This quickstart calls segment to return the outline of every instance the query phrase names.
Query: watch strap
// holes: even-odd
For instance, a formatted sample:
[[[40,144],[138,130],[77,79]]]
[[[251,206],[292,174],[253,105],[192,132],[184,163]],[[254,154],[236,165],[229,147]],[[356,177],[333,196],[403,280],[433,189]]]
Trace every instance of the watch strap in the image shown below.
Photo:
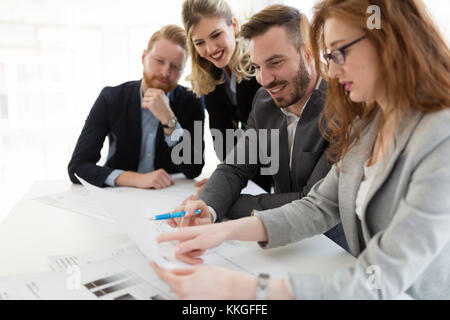
[[[178,119],[175,117],[171,119],[168,124],[161,124],[163,128],[167,128],[172,129],[170,128],[175,128],[178,122]]]
[[[258,275],[258,282],[256,290],[256,300],[268,300],[269,296],[269,285],[270,275],[268,274],[262,273]]]

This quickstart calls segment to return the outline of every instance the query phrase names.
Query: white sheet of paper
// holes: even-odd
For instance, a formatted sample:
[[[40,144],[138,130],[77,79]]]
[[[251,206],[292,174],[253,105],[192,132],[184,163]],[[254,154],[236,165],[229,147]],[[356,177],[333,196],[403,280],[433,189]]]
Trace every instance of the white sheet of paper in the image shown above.
[[[68,191],[60,193],[39,197],[34,199],[42,203],[59,208],[92,217],[109,222],[116,223],[95,200],[90,195],[86,188],[79,186]]]
[[[117,223],[92,196],[91,198],[88,190],[81,186],[74,186],[72,189],[64,192],[39,197],[34,199],[35,200],[48,205],[77,213],[112,223]],[[193,186],[195,182],[191,180],[186,179],[183,174],[170,175],[176,184],[168,189],[160,190],[144,190],[132,188],[120,188],[112,191],[121,193],[124,189],[127,193],[136,195],[138,197],[145,197],[150,191],[151,197],[149,200],[150,204],[148,214],[150,216],[169,210],[172,210],[179,205],[189,196],[196,193],[196,189]],[[242,194],[258,195],[266,192],[252,181],[249,181],[246,187],[242,190]],[[150,203],[155,198],[159,198],[161,201]]]
[[[131,239],[135,242],[146,257],[163,267],[168,269],[188,266],[187,264],[175,259],[173,251],[173,244],[169,243],[158,245],[156,238],[161,233],[171,231],[166,222],[156,222],[148,219],[157,214],[171,212],[176,204],[181,203],[180,199],[184,199],[186,194],[191,194],[195,189],[193,181],[179,179],[175,185],[163,190],[143,190],[131,188],[99,188],[90,184],[81,178],[77,177],[80,181],[87,189],[91,195],[117,223],[121,226]]]
[[[62,300],[135,300],[144,300],[171,299],[175,298],[169,287],[161,281],[149,266],[147,258],[141,254],[131,253],[124,254],[99,261],[94,261],[81,266],[71,267],[57,271],[9,277],[0,279],[0,300],[24,299],[29,300],[47,300],[51,299]]]
[[[74,300],[78,299],[89,300],[96,299],[101,300],[144,299],[176,299],[175,295],[166,284],[161,281],[150,266],[148,260],[136,246],[131,243],[126,243],[117,247],[78,254],[63,255],[49,258],[54,271],[35,274],[22,275],[0,278],[0,300],[19,299],[35,300],[42,299]],[[207,251],[203,257],[206,265],[218,265],[235,271],[255,274],[270,271],[272,276],[279,276],[286,268],[275,258],[267,258],[261,250],[256,250],[239,242],[228,242],[213,250]]]
[[[64,271],[68,268],[73,267],[78,267],[82,266],[86,264],[94,263],[98,261],[110,259],[118,256],[135,254],[143,256],[136,244],[130,241],[118,246],[80,253],[62,255],[52,256],[49,257],[49,264],[50,268],[54,271]]]

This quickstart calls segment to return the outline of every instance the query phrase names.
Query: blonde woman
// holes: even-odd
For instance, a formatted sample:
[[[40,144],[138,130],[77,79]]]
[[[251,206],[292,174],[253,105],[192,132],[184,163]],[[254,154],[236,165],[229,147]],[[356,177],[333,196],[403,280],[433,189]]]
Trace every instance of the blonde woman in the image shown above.
[[[218,267],[202,266],[184,270],[167,271],[153,265],[160,277],[182,298],[219,299],[287,298],[302,299],[396,299],[404,292],[417,299],[450,299],[450,49],[428,14],[422,0],[395,1],[389,0],[322,0],[315,8],[311,37],[317,44],[312,48],[319,66],[321,51],[328,65],[323,74],[329,81],[328,100],[324,112],[331,144],[330,153],[336,163],[325,179],[317,183],[306,197],[276,209],[254,212],[253,217],[212,225],[186,228],[160,236],[160,241],[180,241],[175,252],[193,263],[201,263],[200,254],[226,240],[258,241],[263,248],[274,248],[321,233],[341,219],[351,252],[357,259],[353,267],[322,276],[289,273],[285,279],[272,279],[234,272]],[[374,3],[381,9],[381,29],[368,29],[367,24],[367,8]],[[377,286],[368,286],[368,273],[374,265],[378,271]]]
[[[188,36],[188,46],[190,55],[192,59],[192,72],[189,78],[192,84],[192,88],[197,97],[204,96],[204,103],[209,115],[210,128],[219,130],[224,138],[228,129],[246,128],[247,122],[252,106],[253,99],[260,86],[252,74],[253,73],[246,44],[238,38],[239,28],[238,23],[226,1],[222,0],[187,0],[183,3],[182,14],[183,23]],[[271,181],[270,177],[257,176],[253,180],[269,192]],[[225,139],[223,139],[223,146],[215,145],[215,151],[221,162],[229,151],[226,147]]]

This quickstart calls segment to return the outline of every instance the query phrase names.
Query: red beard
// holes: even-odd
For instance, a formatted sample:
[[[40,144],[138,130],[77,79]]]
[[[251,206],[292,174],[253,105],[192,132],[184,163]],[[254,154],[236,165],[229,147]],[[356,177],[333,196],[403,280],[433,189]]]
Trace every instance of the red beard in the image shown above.
[[[145,72],[144,74],[144,78],[145,82],[149,88],[154,88],[163,90],[166,94],[167,94],[175,89],[177,85],[177,83],[173,82],[167,78],[166,77],[158,76],[148,76]]]

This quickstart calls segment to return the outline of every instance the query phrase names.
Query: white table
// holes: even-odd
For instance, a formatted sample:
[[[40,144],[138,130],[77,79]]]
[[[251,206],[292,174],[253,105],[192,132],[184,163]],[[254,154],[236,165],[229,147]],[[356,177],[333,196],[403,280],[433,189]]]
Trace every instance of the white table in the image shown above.
[[[85,252],[119,245],[129,240],[128,236],[123,233],[119,225],[99,220],[73,212],[46,205],[33,199],[42,196],[83,187],[63,181],[36,181],[23,198],[13,209],[0,225],[0,276],[50,271],[48,256]],[[321,235],[297,244],[282,248],[270,250],[262,250],[254,243],[247,243],[263,254],[273,256],[278,261],[301,272],[312,274],[319,274],[330,273],[337,269],[351,266],[356,259],[325,236]]]

